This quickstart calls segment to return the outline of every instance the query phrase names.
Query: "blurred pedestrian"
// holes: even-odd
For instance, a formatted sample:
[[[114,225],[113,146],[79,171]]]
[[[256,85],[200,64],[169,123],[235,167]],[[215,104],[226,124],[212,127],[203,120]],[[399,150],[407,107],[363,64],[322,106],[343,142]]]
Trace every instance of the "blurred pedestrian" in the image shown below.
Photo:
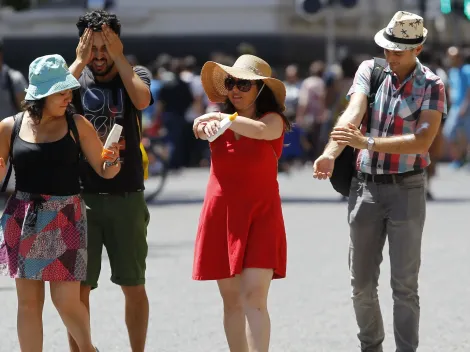
[[[452,161],[451,166],[454,169],[458,169],[466,163],[468,145],[470,144],[470,64],[465,64],[461,50],[456,47],[450,47],[447,53],[451,66],[448,77],[449,81],[449,98],[451,107],[443,129],[443,135],[449,144]]]
[[[309,149],[305,156],[306,161],[312,161],[320,154],[324,145],[322,142],[323,131],[327,135],[327,131],[328,113],[326,106],[326,87],[324,79],[325,65],[323,61],[316,61],[311,64],[309,72],[310,76],[303,81],[300,87],[296,120],[297,124],[302,127],[305,132],[309,145]]]
[[[194,101],[190,85],[182,79],[181,74],[183,69],[183,65],[181,59],[173,58],[171,64],[171,70],[173,74],[173,78],[163,82],[159,94],[157,104],[157,114],[162,116],[162,120],[166,130],[168,131],[168,138],[171,146],[171,150],[169,166],[172,169],[178,170],[185,166],[185,147],[188,143],[185,137],[186,114],[191,107]]]
[[[25,96],[25,90],[27,87],[27,83],[22,73],[12,68],[4,62],[4,54],[5,48],[2,40],[0,38],[0,117],[3,118],[13,115],[21,111],[21,103]]]

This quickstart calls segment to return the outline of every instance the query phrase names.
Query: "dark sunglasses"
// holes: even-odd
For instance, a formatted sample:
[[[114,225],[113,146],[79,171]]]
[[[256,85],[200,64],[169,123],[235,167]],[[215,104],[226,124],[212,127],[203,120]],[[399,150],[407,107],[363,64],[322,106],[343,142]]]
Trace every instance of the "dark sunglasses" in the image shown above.
[[[238,90],[242,92],[249,92],[252,86],[252,81],[243,79],[238,80],[232,77],[226,77],[224,83],[225,88],[229,91],[233,90],[234,87],[237,86]]]

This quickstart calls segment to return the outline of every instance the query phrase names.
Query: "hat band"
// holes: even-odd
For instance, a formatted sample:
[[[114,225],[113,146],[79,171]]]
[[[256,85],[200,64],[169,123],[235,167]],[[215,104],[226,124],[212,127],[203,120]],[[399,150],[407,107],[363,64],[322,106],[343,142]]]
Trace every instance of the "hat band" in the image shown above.
[[[411,45],[415,44],[419,44],[423,41],[424,37],[422,36],[412,39],[400,38],[390,35],[384,31],[383,34],[384,38],[394,43],[403,44],[407,44]]]

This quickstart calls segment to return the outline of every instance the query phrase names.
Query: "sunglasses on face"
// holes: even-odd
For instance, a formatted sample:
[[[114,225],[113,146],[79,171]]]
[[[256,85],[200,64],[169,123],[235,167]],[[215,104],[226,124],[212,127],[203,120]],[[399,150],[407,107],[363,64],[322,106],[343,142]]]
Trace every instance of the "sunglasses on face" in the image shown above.
[[[237,89],[242,92],[249,92],[252,86],[252,81],[243,79],[238,80],[232,77],[226,77],[224,83],[225,88],[229,91],[233,90],[236,85]]]

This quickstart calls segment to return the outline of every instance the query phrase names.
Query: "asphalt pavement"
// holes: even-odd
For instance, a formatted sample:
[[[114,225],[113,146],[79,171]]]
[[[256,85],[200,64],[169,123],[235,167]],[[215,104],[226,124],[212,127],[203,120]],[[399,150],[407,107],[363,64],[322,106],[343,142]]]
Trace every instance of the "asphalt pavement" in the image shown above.
[[[348,241],[347,208],[327,181],[313,180],[309,168],[294,171],[291,175],[280,174],[279,179],[288,238],[288,275],[286,279],[273,281],[269,299],[272,327],[271,352],[350,352],[359,351],[351,299],[347,263]],[[171,175],[160,198],[150,206],[151,220],[148,236],[149,252],[147,264],[147,285],[151,311],[147,350],[153,352],[211,352],[228,351],[222,325],[222,305],[215,282],[196,282],[191,280],[194,239],[208,175],[208,169],[193,169]],[[470,228],[467,222],[470,218],[470,171],[452,172],[444,164],[432,186],[437,200],[428,203],[420,279],[421,311],[420,352],[455,351],[470,352]],[[130,351],[124,320],[124,300],[120,289],[109,281],[110,272],[107,258],[104,254],[100,287],[92,293],[92,330],[94,342],[102,352]],[[16,331],[16,295],[13,280],[1,277],[0,282],[0,352],[19,352]],[[64,352],[68,351],[65,329],[47,294],[44,316],[44,352]],[[386,245],[379,292],[386,329],[385,352],[394,351],[389,264]]]

